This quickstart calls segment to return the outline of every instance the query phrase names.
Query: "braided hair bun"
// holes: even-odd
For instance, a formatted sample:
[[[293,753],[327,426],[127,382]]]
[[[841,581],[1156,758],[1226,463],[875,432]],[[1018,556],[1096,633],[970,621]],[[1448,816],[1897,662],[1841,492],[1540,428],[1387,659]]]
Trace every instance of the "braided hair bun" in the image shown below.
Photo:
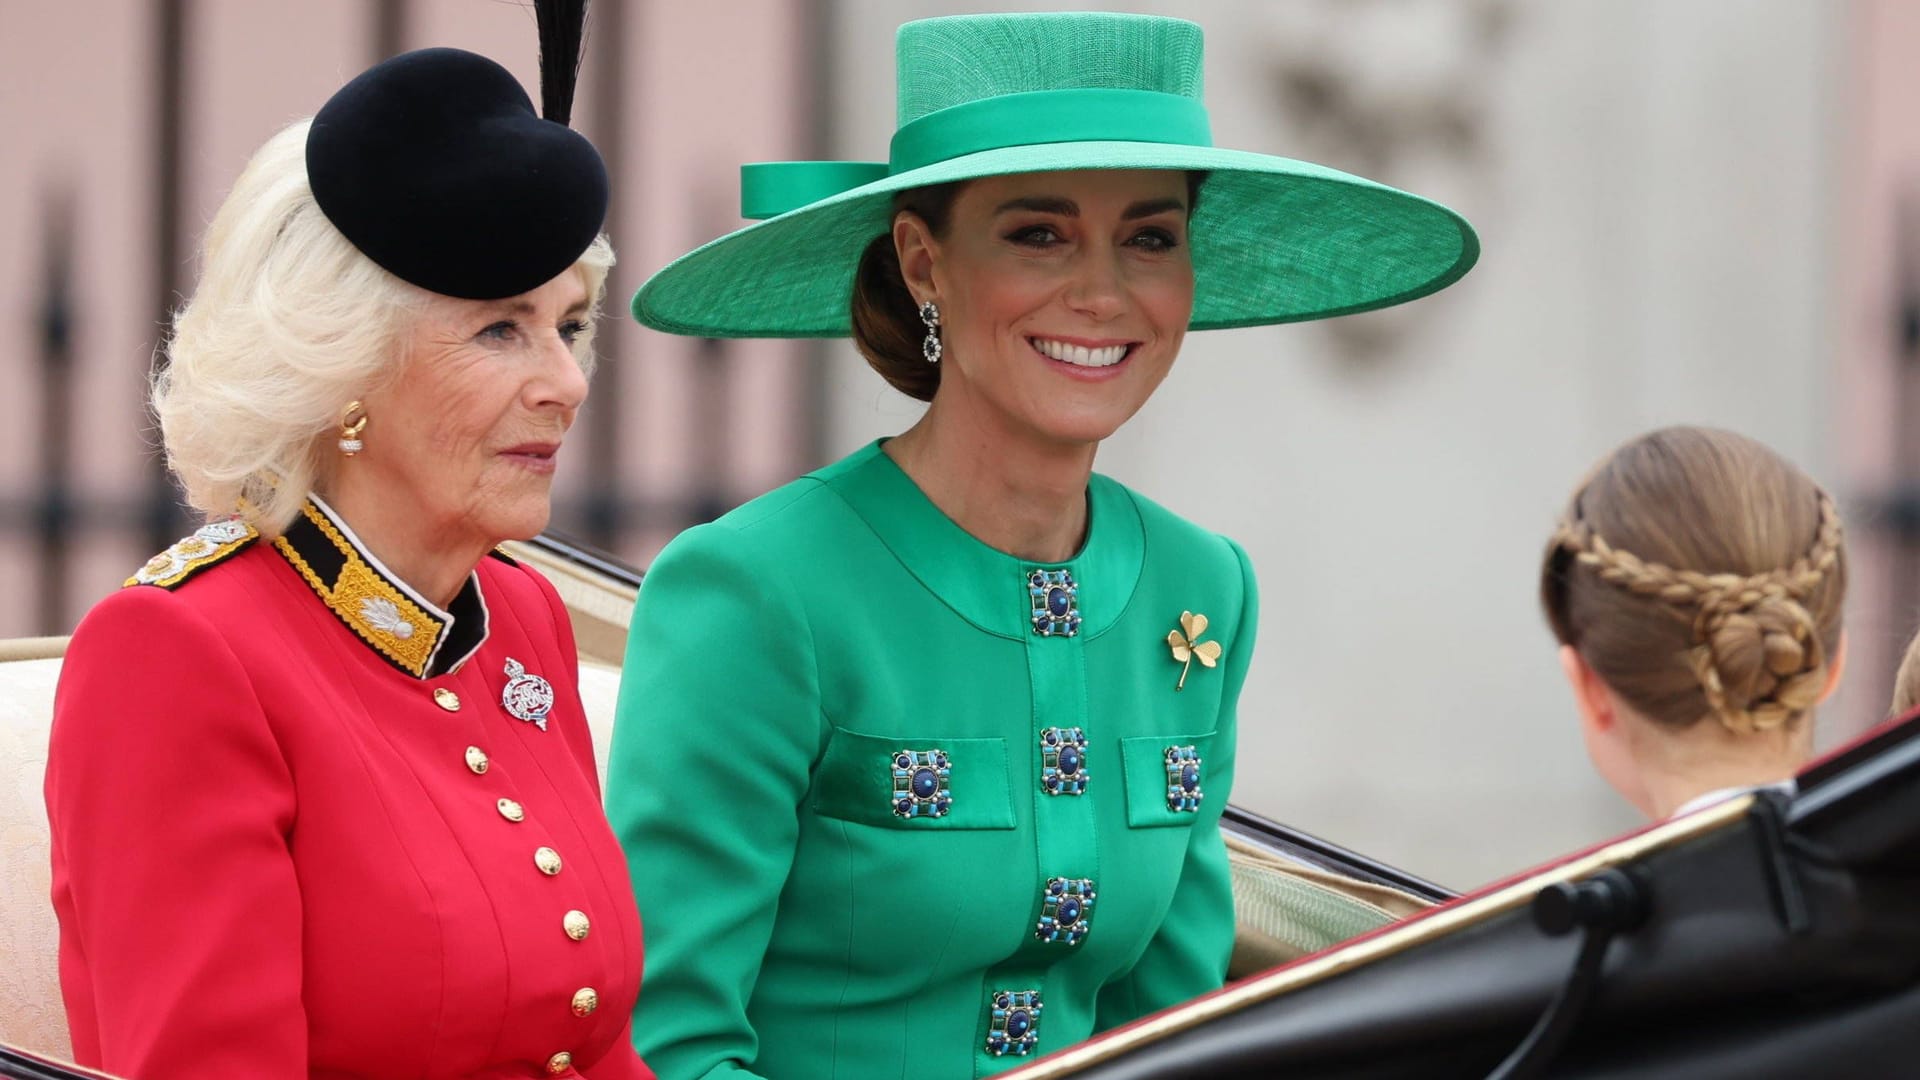
[[[1798,602],[1780,593],[1758,593],[1753,598],[1718,599],[1702,609],[1700,642],[1688,656],[1711,709],[1728,727],[1745,731],[1774,729],[1811,708],[1817,702],[1826,683],[1826,659],[1812,615]]]
[[[1797,722],[1823,695],[1838,642],[1846,573],[1842,525],[1833,502],[1809,477],[1760,443],[1726,431],[1678,426],[1644,435],[1607,456],[1579,489],[1549,547],[1542,572],[1542,602],[1557,639],[1574,647],[1614,691],[1651,720],[1683,728],[1709,715],[1736,732],[1767,731]]]

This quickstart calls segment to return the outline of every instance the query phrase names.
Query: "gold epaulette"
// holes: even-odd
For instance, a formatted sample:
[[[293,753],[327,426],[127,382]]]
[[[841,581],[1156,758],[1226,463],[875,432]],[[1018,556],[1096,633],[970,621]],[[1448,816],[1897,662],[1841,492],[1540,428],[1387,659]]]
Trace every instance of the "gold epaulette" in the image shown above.
[[[123,587],[149,585],[172,589],[209,567],[226,560],[252,544],[260,536],[253,527],[239,520],[226,520],[209,523],[157,555],[123,583]]]

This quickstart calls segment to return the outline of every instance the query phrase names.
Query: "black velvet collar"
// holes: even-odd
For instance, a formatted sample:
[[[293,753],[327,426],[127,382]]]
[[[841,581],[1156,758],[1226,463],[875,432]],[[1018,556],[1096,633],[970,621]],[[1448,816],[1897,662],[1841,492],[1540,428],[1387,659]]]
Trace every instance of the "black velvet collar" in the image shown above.
[[[323,603],[372,650],[396,668],[419,680],[454,672],[479,649],[488,636],[489,615],[476,573],[471,575],[445,611],[432,604],[389,571],[318,496],[311,496],[294,522],[273,543]]]

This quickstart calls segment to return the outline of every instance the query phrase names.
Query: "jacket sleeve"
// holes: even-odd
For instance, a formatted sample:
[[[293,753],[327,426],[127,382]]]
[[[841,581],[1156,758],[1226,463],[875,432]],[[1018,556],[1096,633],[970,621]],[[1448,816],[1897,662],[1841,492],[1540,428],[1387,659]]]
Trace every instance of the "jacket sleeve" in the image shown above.
[[[1225,677],[1216,732],[1204,761],[1203,800],[1199,819],[1194,822],[1180,880],[1162,924],[1128,974],[1104,988],[1096,1001],[1095,1032],[1104,1031],[1222,987],[1235,936],[1236,921],[1228,856],[1219,823],[1229,799],[1234,772],[1237,731],[1237,704],[1254,647],[1258,617],[1257,587],[1248,557],[1237,544],[1227,541],[1237,560],[1243,589],[1240,616],[1223,664]]]
[[[691,529],[664,550],[644,580],[632,623],[611,748],[607,800],[609,817],[625,851],[647,934],[647,970],[633,1021],[633,1041],[647,1062],[666,1080],[752,1076],[758,1040],[746,1014],[797,845],[799,815],[822,738],[819,690],[809,626],[779,562],[754,552],[744,535],[720,524]]]
[[[292,776],[245,669],[213,624],[174,593],[142,586],[112,595],[85,620],[72,641],[57,688],[46,781],[54,866],[54,902],[61,926],[60,973],[79,1060],[113,1073],[149,1080],[219,1076],[303,1076],[308,1070],[307,1024],[302,1005],[302,905],[288,843],[296,809]]]

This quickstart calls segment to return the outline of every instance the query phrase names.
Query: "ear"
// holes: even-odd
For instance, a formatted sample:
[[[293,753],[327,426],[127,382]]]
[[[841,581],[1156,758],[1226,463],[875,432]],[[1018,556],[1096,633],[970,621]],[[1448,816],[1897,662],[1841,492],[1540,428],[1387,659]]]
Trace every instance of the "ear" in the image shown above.
[[[1573,694],[1583,729],[1589,737],[1610,734],[1618,723],[1611,692],[1575,648],[1569,645],[1562,645],[1559,651],[1560,664]]]
[[[938,241],[924,220],[911,210],[903,210],[896,215],[893,224],[892,234],[903,279],[917,304],[937,298],[934,267],[939,255]]]
[[[1824,702],[1835,692],[1842,677],[1847,656],[1847,639],[1844,629],[1840,635],[1828,669],[1827,679],[1817,701]]]

